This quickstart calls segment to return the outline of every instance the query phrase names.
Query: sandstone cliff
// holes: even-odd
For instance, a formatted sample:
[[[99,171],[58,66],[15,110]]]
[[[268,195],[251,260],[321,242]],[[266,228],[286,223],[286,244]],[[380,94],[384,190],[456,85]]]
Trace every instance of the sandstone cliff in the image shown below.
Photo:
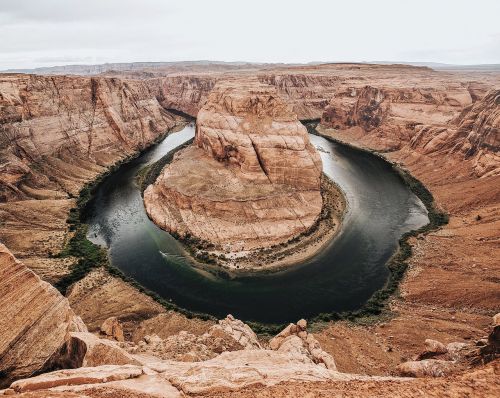
[[[65,76],[50,77],[27,75],[1,75],[0,80],[0,151],[1,164],[0,197],[3,202],[31,198],[41,199],[66,197],[66,193],[77,194],[84,182],[111,165],[143,148],[175,124],[174,116],[166,112],[146,85],[138,82],[126,82],[117,79],[69,77]]]
[[[260,84],[255,80],[239,80],[218,83],[198,115],[195,141],[193,145],[177,154],[172,163],[165,168],[155,183],[144,192],[144,199],[148,214],[160,226],[183,237],[192,236],[213,243],[228,252],[256,249],[284,242],[310,228],[319,216],[322,205],[320,190],[321,160],[315,148],[310,144],[306,129],[298,120],[296,116],[280,98],[272,86]]]
[[[492,90],[481,99],[464,109],[459,116],[450,122],[448,126],[438,127],[430,125],[420,125],[415,128],[417,134],[411,138],[411,147],[425,154],[447,151],[460,154],[465,159],[469,159],[473,161],[472,167],[477,175],[483,177],[492,176],[500,174],[500,90]]]
[[[0,321],[0,387],[8,385],[14,379],[30,376],[43,369],[46,363],[60,348],[71,331],[86,331],[86,327],[81,320],[71,309],[67,300],[51,285],[43,281],[14,257],[4,245],[0,244],[0,306],[1,310]]]
[[[384,84],[380,86],[346,87],[339,90],[323,113],[321,122],[323,126],[332,127],[336,129],[358,128],[377,136],[379,142],[383,142],[383,146],[396,149],[409,140],[416,125],[426,124],[436,126],[444,125],[459,114],[462,109],[472,104],[470,93],[458,84],[445,86],[440,90],[435,87],[404,87]]]
[[[168,76],[164,78],[154,79],[147,82],[151,89],[159,91],[158,99],[160,104],[167,109],[174,109],[185,113],[193,117],[197,116],[198,112],[205,102],[209,94],[217,82],[218,76],[209,74],[189,75]]]
[[[499,90],[492,90],[479,100],[472,89],[466,90],[460,85],[448,86],[439,91],[436,87],[416,88],[407,88],[384,86],[379,87],[367,86],[360,89],[353,87],[338,92],[323,113],[321,125],[339,130],[350,130],[354,136],[361,137],[365,134],[364,141],[384,150],[397,150],[409,145],[414,151],[425,154],[440,153],[460,153],[465,158],[474,158],[474,169],[479,176],[498,174],[499,124]]]

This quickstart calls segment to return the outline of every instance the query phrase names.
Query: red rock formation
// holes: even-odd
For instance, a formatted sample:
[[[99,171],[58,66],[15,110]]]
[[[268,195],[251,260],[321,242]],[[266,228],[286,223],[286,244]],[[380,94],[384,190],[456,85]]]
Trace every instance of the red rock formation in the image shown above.
[[[148,214],[161,227],[185,237],[191,235],[222,247],[227,251],[249,250],[286,241],[311,227],[318,217],[322,206],[320,187],[321,161],[319,155],[309,141],[306,129],[278,96],[273,87],[260,84],[255,80],[237,80],[218,84],[198,116],[195,143],[177,155],[171,164],[166,167],[156,182],[145,191],[144,198]]]
[[[469,92],[456,84],[444,87],[442,91],[432,87],[401,87],[396,84],[392,86],[383,85],[379,86],[365,86],[360,88],[355,86],[346,87],[338,91],[323,114],[321,122],[323,126],[343,129],[356,127],[361,128],[364,133],[372,132],[378,136],[380,141],[393,149],[399,148],[402,143],[409,141],[415,126],[422,124],[443,125],[459,114],[462,109],[472,103]]]
[[[43,281],[14,257],[4,245],[0,244],[0,306],[1,310],[0,321],[0,387],[6,385],[14,379],[31,376],[38,371],[43,370],[46,363],[58,350],[66,340],[70,332],[86,331],[86,327],[78,316],[76,316],[69,306],[68,300],[61,295],[54,287]]]
[[[198,112],[203,105],[217,81],[217,75],[203,74],[198,75],[180,75],[167,77],[148,81],[148,85],[153,90],[159,90],[158,99],[159,103],[166,109],[174,109],[196,117]]]
[[[306,128],[298,122],[297,116],[291,111],[289,106],[280,98],[272,87],[251,82],[237,81],[219,82],[216,90],[212,92],[207,103],[198,114],[195,144],[219,162],[233,165],[241,170],[242,177],[253,182],[264,182],[269,179],[272,184],[282,184],[305,190],[312,189],[319,189],[321,168],[321,161],[318,153],[309,141]]]
[[[141,82],[126,82],[116,79],[57,76],[51,77],[28,75],[1,75],[0,80],[0,158],[2,162],[0,169],[0,197],[1,201],[31,198],[62,198],[68,192],[76,195],[85,182],[112,164],[142,149],[175,124],[174,117],[163,109],[150,89]]]
[[[444,151],[461,154],[464,158],[473,160],[473,168],[478,176],[494,176],[500,174],[500,90],[492,90],[485,97],[464,109],[461,114],[445,126],[436,127],[431,125],[420,125],[415,128],[417,134],[411,139],[411,148],[426,154],[431,154]]]

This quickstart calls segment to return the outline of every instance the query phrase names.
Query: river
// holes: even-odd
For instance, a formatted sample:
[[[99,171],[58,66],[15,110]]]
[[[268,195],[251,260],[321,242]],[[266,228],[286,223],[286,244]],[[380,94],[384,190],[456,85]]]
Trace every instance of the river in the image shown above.
[[[332,142],[318,136],[310,135],[311,142],[320,150],[324,172],[339,185],[345,194],[348,204],[341,231],[318,255],[283,272],[231,279],[218,277],[193,267],[184,255],[181,244],[150,221],[146,214],[140,192],[135,180],[137,172],[194,136],[194,125],[190,124],[179,132],[170,134],[161,142],[120,168],[100,183],[87,207],[85,221],[89,226],[88,239],[109,248],[110,263],[145,287],[179,306],[192,311],[207,313],[221,318],[230,313],[242,320],[269,323],[282,323],[315,316],[320,313],[355,310],[361,307],[375,291],[383,287],[389,275],[386,263],[397,248],[397,243],[402,234],[428,223],[427,212],[423,204],[409,189],[390,164],[375,155]]]

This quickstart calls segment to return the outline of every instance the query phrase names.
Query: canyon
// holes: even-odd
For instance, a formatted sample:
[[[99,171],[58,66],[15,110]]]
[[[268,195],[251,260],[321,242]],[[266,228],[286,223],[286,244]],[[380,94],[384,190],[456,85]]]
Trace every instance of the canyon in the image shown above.
[[[320,395],[336,389],[348,396],[390,393],[401,396],[427,388],[430,396],[482,388],[485,396],[498,394],[498,359],[487,365],[473,361],[439,381],[393,379],[399,365],[420,355],[425,339],[472,345],[488,332],[499,302],[500,158],[500,76],[494,72],[440,72],[426,68],[396,65],[330,64],[313,66],[269,66],[250,70],[156,71],[153,77],[144,72],[115,72],[91,77],[0,74],[0,233],[3,275],[0,295],[14,314],[16,299],[27,315],[11,334],[2,336],[0,353],[1,375],[10,381],[35,375],[37,371],[57,371],[13,384],[9,392],[27,396],[97,396],[107,388],[140,391],[140,385],[177,393],[249,396],[257,390],[270,396],[304,395],[307,391]],[[223,337],[219,347],[207,348],[205,333],[215,333],[213,320],[192,319],[168,310],[104,267],[91,270],[67,290],[67,300],[43,281],[55,283],[70,273],[76,258],[57,256],[72,236],[66,220],[82,188],[118,162],[125,161],[183,122],[179,112],[199,117],[195,144],[178,154],[161,176],[178,176],[175,189],[183,186],[180,176],[193,172],[193,159],[218,171],[236,166],[274,195],[296,195],[273,185],[290,184],[311,195],[303,209],[314,208],[306,218],[312,223],[321,208],[316,150],[300,149],[306,162],[301,173],[288,175],[270,161],[260,164],[258,154],[268,141],[258,133],[255,147],[246,145],[249,135],[241,123],[229,115],[252,118],[246,93],[254,89],[273,103],[270,107],[255,105],[265,116],[283,117],[298,138],[304,133],[297,120],[320,119],[320,135],[379,153],[420,179],[433,195],[437,207],[449,214],[449,223],[439,229],[410,239],[413,253],[398,296],[388,302],[388,314],[370,322],[327,321],[313,333],[317,343],[305,344],[297,324],[287,332],[288,344],[259,341],[260,346],[272,345],[275,349],[242,350],[241,340]],[[128,350],[176,353],[176,360],[185,354],[178,346],[178,340],[189,341],[190,357],[203,358],[202,362],[142,364]],[[124,328],[124,345],[91,341],[103,322],[114,315]],[[84,360],[70,366],[58,349],[84,345],[95,347],[96,354],[81,369],[55,370],[62,367],[83,366]],[[87,381],[69,390],[57,391],[71,377]],[[197,391],[199,373],[210,371],[210,384]],[[31,303],[39,290],[44,292],[47,311]],[[238,134],[224,134],[224,146],[212,133],[227,126]],[[186,204],[185,199],[164,190],[169,182],[160,179],[162,194]],[[227,368],[248,375],[237,382]],[[143,339],[156,333],[161,341],[152,344]],[[2,311],[2,326],[12,317]],[[258,131],[268,125],[249,122]],[[287,237],[278,229],[276,242]],[[209,192],[202,199],[204,207],[210,200]],[[238,186],[248,176],[237,175]],[[250,236],[248,246],[260,240]],[[173,230],[170,218],[164,227]],[[255,374],[266,374],[267,383]],[[327,365],[333,358],[336,370]],[[292,166],[296,159],[284,157]],[[308,148],[305,139],[299,148]]]

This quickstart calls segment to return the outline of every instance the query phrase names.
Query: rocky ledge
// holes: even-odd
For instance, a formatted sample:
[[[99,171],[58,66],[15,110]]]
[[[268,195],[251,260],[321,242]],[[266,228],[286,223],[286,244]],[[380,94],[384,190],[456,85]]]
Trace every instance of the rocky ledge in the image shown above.
[[[275,88],[252,79],[219,81],[198,115],[194,144],[177,153],[171,163],[165,167],[155,183],[148,187],[144,193],[144,200],[147,212],[153,221],[162,228],[176,234],[185,240],[205,242],[207,248],[233,258],[260,249],[282,244],[311,229],[320,217],[323,204],[321,192],[321,178],[322,164],[319,154],[309,140],[307,130],[276,92]]]

